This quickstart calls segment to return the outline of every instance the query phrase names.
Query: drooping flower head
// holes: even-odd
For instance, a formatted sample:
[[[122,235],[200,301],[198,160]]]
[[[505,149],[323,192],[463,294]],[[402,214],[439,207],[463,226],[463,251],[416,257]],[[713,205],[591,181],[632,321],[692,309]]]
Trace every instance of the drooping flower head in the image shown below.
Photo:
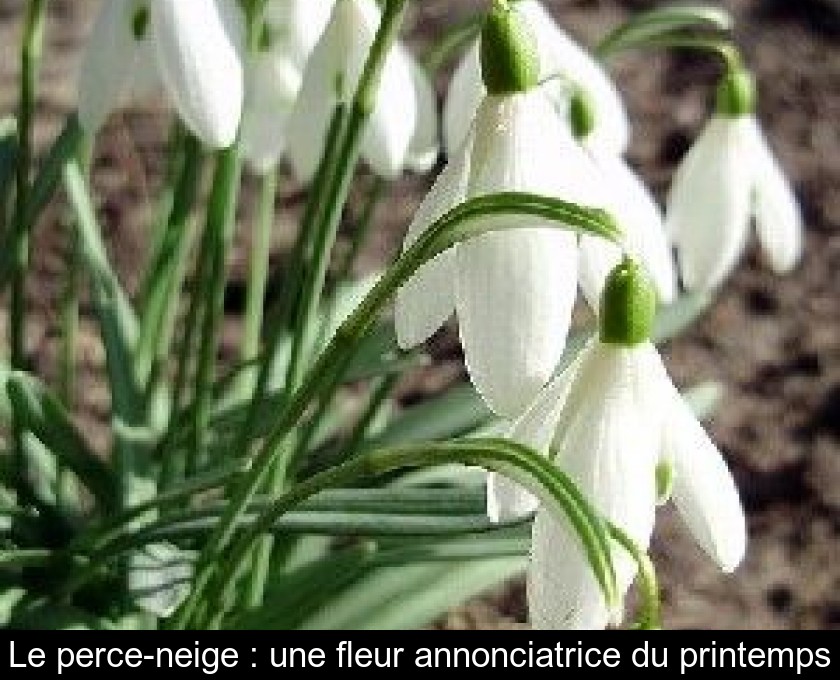
[[[309,57],[328,22],[335,0],[268,0],[265,6],[262,30],[246,70],[246,95],[240,135],[243,155],[251,169],[261,175],[277,164],[287,148],[287,125],[301,86],[303,73]]]
[[[756,92],[753,77],[741,68],[731,68],[719,84],[716,111],[678,168],[668,197],[666,228],[677,249],[679,265],[685,287],[692,289],[710,289],[720,285],[735,266],[747,242],[751,218],[754,218],[759,241],[773,271],[784,273],[793,268],[801,255],[803,236],[800,210],[792,190],[767,143],[755,116]]]
[[[580,241],[580,286],[590,305],[596,309],[607,277],[626,252],[644,266],[656,289],[660,303],[671,303],[676,295],[676,274],[670,247],[665,232],[662,213],[656,201],[641,179],[623,157],[597,144],[594,135],[600,113],[586,90],[579,89],[572,95],[569,117],[573,132],[590,159],[600,192],[598,205],[608,210],[618,222],[622,233],[622,244],[618,245],[601,238],[582,235]]]
[[[589,143],[591,147],[617,155],[625,151],[629,136],[629,125],[620,95],[601,65],[576,43],[557,25],[540,2],[536,0],[522,0],[515,3],[516,9],[526,19],[534,37],[534,50],[539,61],[538,81],[546,82],[545,88],[559,118],[564,122],[568,120],[574,92],[579,89],[586,90],[598,112],[597,122],[591,132]],[[487,90],[482,78],[478,40],[467,52],[454,73],[447,96],[444,111],[444,142],[449,153],[454,153],[466,137],[476,111]]]
[[[235,0],[106,0],[100,10],[83,57],[79,78],[79,120],[89,133],[94,134],[114,110],[128,100],[148,95],[162,85],[185,125],[203,142],[213,148],[225,148],[234,141],[240,121],[244,93],[243,58],[245,39],[245,28],[241,9]]]
[[[300,92],[288,122],[289,154],[295,174],[303,181],[309,181],[314,175],[323,151],[330,120],[337,104],[349,102],[357,87],[380,22],[381,14],[375,0],[337,0],[325,29],[314,47],[304,70]],[[382,70],[378,93],[362,144],[361,155],[377,174],[386,178],[394,178],[406,169],[427,171],[438,157],[437,126],[434,95],[431,84],[421,68],[402,45],[398,43],[391,48]]]
[[[645,550],[653,529],[657,497],[657,468],[664,464],[674,471],[672,498],[696,540],[726,572],[736,568],[744,555],[746,540],[745,520],[735,485],[722,458],[667,375],[659,355],[649,339],[654,316],[656,295],[641,267],[626,259],[609,275],[600,306],[600,331],[570,367],[549,383],[510,431],[510,437],[545,453],[571,478],[595,509]],[[534,628],[602,628],[621,614],[609,611],[576,535],[565,520],[539,509],[535,520],[528,580],[528,598],[531,621]],[[537,506],[533,498],[509,480],[494,474],[488,481],[488,511],[492,519],[519,516]],[[635,576],[636,564],[616,543],[612,551],[620,593],[624,593]]]
[[[528,221],[519,228],[488,233],[446,251],[422,267],[397,294],[395,316],[399,345],[408,348],[425,341],[456,310],[467,367],[473,384],[494,412],[514,418],[528,405],[552,373],[563,352],[577,288],[577,245],[575,235],[533,217],[509,218]],[[580,181],[590,163],[538,85],[540,74],[532,31],[516,3],[507,8],[497,3],[488,15],[482,33],[480,52],[481,67],[487,95],[483,98],[466,139],[453,155],[420,207],[406,235],[405,248],[411,245],[434,221],[467,198],[505,191],[525,191],[593,206],[592,183]]]

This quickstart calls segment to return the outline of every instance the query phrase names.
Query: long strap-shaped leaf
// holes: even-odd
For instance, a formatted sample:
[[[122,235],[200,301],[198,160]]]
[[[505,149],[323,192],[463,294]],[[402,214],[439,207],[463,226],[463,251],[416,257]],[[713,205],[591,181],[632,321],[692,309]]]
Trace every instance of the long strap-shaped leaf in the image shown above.
[[[84,439],[72,423],[61,402],[34,379],[22,373],[12,373],[8,378],[6,386],[12,406],[18,419],[61,463],[76,474],[79,479],[91,492],[105,511],[112,510],[116,507],[116,486],[111,469],[88,448]]]
[[[544,457],[519,444],[503,439],[465,439],[451,442],[426,444],[381,450],[363,454],[341,465],[314,476],[298,485],[277,500],[240,536],[227,555],[220,556],[215,568],[205,584],[211,586],[206,592],[198,580],[190,598],[206,593],[218,595],[221,613],[235,591],[238,567],[257,537],[269,530],[279,518],[322,490],[348,484],[360,478],[374,477],[399,469],[456,463],[479,466],[502,473],[531,490],[556,515],[565,518],[578,538],[607,602],[615,603],[617,590],[606,526],[568,477]],[[215,623],[222,623],[218,616]]]

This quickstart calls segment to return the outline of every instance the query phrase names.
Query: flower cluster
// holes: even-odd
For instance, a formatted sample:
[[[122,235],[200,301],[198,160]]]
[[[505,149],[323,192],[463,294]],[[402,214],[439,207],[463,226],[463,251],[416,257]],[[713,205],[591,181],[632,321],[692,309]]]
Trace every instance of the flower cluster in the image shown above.
[[[516,229],[490,233],[453,247],[425,265],[399,293],[396,308],[397,337],[404,348],[423,342],[455,310],[468,372],[479,393],[499,416],[513,421],[508,436],[550,456],[605,518],[645,550],[653,532],[658,473],[667,470],[673,482],[672,498],[698,543],[728,572],[742,560],[746,543],[745,521],[735,485],[721,456],[669,378],[649,336],[657,301],[669,302],[677,293],[677,274],[670,247],[676,248],[682,282],[690,289],[714,287],[732,268],[743,245],[750,215],[755,213],[759,236],[776,271],[787,271],[797,262],[801,246],[801,226],[796,202],[753,118],[756,91],[744,70],[727,72],[719,89],[718,111],[676,174],[664,219],[654,199],[623,159],[629,127],[617,92],[601,68],[560,30],[536,1],[494,4],[479,39],[457,69],[446,104],[444,128],[450,159],[410,225],[405,243],[407,248],[441,215],[468,198],[499,191],[529,191],[608,210],[624,233],[620,247],[586,235],[579,240],[531,217]],[[566,521],[538,509],[534,529],[528,594],[532,623],[538,627],[602,627],[621,618],[621,611],[610,611],[575,536]],[[600,320],[600,331],[570,366],[551,380],[564,349],[578,282]],[[501,475],[488,475],[488,514],[494,521],[522,516],[537,509],[537,499]],[[620,594],[633,582],[637,564],[618,546],[613,555]]]
[[[163,88],[185,126],[210,148],[225,148],[233,143],[239,130],[243,154],[257,173],[269,171],[287,151],[294,169],[301,181],[309,181],[315,172],[334,105],[348,101],[357,84],[380,21],[380,10],[375,0],[267,0],[256,48],[249,54],[246,44],[246,16],[238,0],[109,0],[104,3],[88,43],[79,77],[79,117],[86,130],[94,133],[117,106]],[[433,90],[427,76],[404,47],[398,44],[389,54],[383,69],[377,105],[371,115],[361,154],[378,174],[392,178],[407,168],[426,172],[437,157],[437,124]]]
[[[774,271],[793,269],[802,251],[802,221],[796,199],[756,121],[757,92],[753,79],[737,59],[729,59],[718,89],[716,111],[675,174],[664,211],[625,158],[631,129],[620,95],[605,69],[561,29],[537,0],[494,0],[477,38],[457,66],[446,97],[440,134],[432,80],[403,44],[395,42],[374,69],[379,92],[369,101],[354,100],[381,35],[382,3],[370,0],[105,0],[94,26],[80,72],[78,115],[84,130],[93,135],[113,111],[130,100],[163,91],[184,127],[207,148],[222,149],[237,143],[253,172],[267,174],[286,156],[297,179],[306,184],[317,177],[336,112],[352,106],[363,108],[357,154],[379,178],[394,179],[406,171],[428,172],[438,159],[440,135],[448,161],[409,225],[403,248],[408,250],[443,216],[471,199],[506,192],[534,194],[600,210],[611,215],[621,235],[615,244],[541,216],[478,216],[477,236],[448,247],[423,264],[396,292],[395,323],[398,343],[404,350],[422,344],[455,313],[470,380],[492,411],[505,421],[506,437],[545,455],[575,484],[600,517],[646,552],[652,534],[657,504],[670,497],[701,547],[727,572],[737,568],[746,550],[746,525],[737,490],[722,457],[669,378],[651,337],[657,304],[674,302],[681,290],[714,290],[732,272],[746,242],[751,220]],[[547,512],[528,491],[495,472],[487,477],[487,513],[494,522],[536,513],[528,581],[530,614],[535,627],[599,628],[621,620],[622,610],[611,610],[569,520]],[[579,290],[597,319],[597,333],[567,367],[560,370]],[[618,542],[609,548],[621,597],[636,577],[638,564]],[[306,274],[315,310],[324,276]],[[301,351],[311,330],[304,322],[291,353]],[[302,252],[329,238],[327,224],[321,238],[303,242]],[[668,490],[657,487],[663,469],[673,484]]]

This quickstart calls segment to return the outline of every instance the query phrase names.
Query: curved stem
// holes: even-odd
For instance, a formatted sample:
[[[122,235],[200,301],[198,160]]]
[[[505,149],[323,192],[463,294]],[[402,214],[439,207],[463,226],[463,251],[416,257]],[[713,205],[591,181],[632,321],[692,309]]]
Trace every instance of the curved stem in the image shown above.
[[[617,526],[610,524],[608,528],[612,537],[633,559],[637,564],[642,604],[637,627],[642,630],[656,630],[661,629],[661,607],[658,583],[654,565],[647,554],[633,539]]]

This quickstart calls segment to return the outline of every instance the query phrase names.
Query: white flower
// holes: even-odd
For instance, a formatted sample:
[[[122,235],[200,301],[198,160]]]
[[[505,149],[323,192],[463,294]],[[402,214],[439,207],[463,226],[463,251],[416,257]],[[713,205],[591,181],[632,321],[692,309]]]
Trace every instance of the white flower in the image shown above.
[[[548,225],[533,217],[505,218],[529,221],[527,227],[487,233],[446,251],[422,267],[397,294],[395,317],[398,342],[406,349],[426,340],[456,310],[462,345],[472,382],[491,408],[500,415],[515,417],[527,406],[552,373],[563,351],[577,288],[577,246],[575,234]],[[524,93],[486,96],[479,108],[472,128],[460,150],[454,154],[418,210],[405,239],[407,248],[438,218],[468,198],[503,191],[526,191],[591,205],[587,182],[580,182],[580,174],[588,165],[586,155],[559,119],[542,91],[535,89]]]
[[[669,378],[654,346],[646,339],[655,312],[652,289],[640,308],[625,312],[624,303],[638,304],[624,287],[613,297],[622,307],[610,302],[609,289],[603,298],[601,335],[587,346],[571,366],[549,383],[511,430],[510,438],[550,455],[603,517],[622,529],[643,549],[647,548],[653,528],[657,501],[656,470],[658,463],[669,463],[674,474],[672,499],[696,540],[724,571],[732,571],[742,560],[746,545],[745,521],[735,484],[721,456]],[[610,612],[574,531],[565,520],[538,509],[533,532],[531,563],[528,574],[528,600],[534,628],[603,628],[621,612]],[[536,508],[536,501],[527,491],[498,474],[488,478],[488,515],[495,520],[519,516]],[[634,578],[637,565],[616,543],[612,551],[620,594],[624,593]],[[608,281],[623,285],[640,271],[627,262],[616,269]],[[604,320],[619,311],[619,326]]]
[[[305,68],[301,90],[288,123],[290,159],[297,176],[306,182],[313,177],[322,154],[329,123],[335,106],[340,102],[348,102],[355,91],[380,22],[381,14],[375,0],[339,0],[335,5],[326,28],[314,48]],[[381,177],[394,178],[406,168],[423,171],[431,167],[437,155],[437,128],[434,93],[426,75],[401,44],[395,44],[385,60],[375,107],[370,117],[361,150],[361,155]]]
[[[214,148],[228,147],[234,140],[240,120],[243,97],[243,71],[241,58],[244,42],[244,25],[241,11],[235,0],[106,0],[101,8],[84,55],[79,76],[79,119],[89,133],[95,133],[114,109],[131,99],[148,95],[162,84],[185,124],[206,144]]]
[[[621,247],[602,238],[583,235],[580,241],[580,286],[588,302],[595,310],[606,278],[626,253],[642,264],[653,281],[660,301],[664,303],[671,303],[676,295],[676,276],[674,263],[664,226],[662,213],[657,203],[643,182],[621,156],[591,148],[585,143],[593,163],[602,195],[595,204],[604,208],[616,219],[622,233]]]
[[[733,269],[747,242],[751,217],[755,218],[758,239],[774,272],[784,273],[792,269],[799,260],[803,245],[802,220],[800,210],[792,190],[768,145],[750,106],[742,111],[719,112],[712,117],[677,170],[668,199],[666,218],[666,228],[677,249],[679,265],[685,286],[690,289],[710,289],[719,285]]]
[[[523,0],[515,4],[516,10],[525,16],[533,31],[540,63],[540,80],[550,79],[545,85],[561,119],[567,121],[571,95],[576,87],[585,90],[591,98],[597,114],[597,122],[589,143],[592,148],[617,154],[622,154],[628,144],[629,126],[620,95],[601,65],[567,35],[554,21],[543,6],[535,0]],[[479,45],[477,40],[466,54],[453,75],[444,108],[444,139],[447,151],[451,154],[458,149],[465,138],[475,112],[485,92],[480,73]]]
[[[313,48],[328,22],[335,0],[270,0],[266,5],[263,32],[256,54],[252,56],[247,69],[245,103],[240,134],[242,153],[250,167],[260,175],[275,166],[286,150],[288,120],[300,89],[303,71]]]

